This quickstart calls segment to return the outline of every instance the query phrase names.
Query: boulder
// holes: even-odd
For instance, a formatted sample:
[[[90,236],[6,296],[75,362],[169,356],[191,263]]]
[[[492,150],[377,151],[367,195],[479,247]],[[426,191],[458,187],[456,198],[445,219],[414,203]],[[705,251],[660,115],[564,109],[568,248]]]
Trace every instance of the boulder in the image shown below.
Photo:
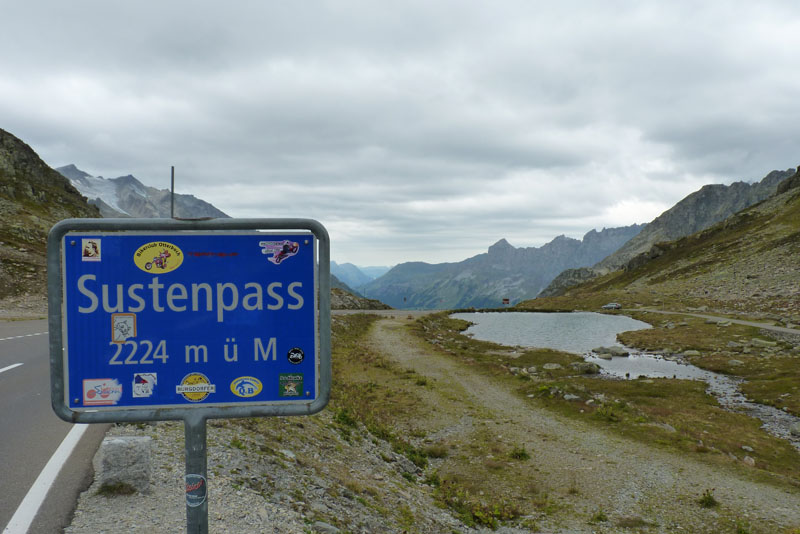
[[[393,458],[395,461],[395,465],[400,473],[405,473],[415,475],[419,474],[421,471],[417,465],[415,464],[405,456],[397,453],[393,453]]]
[[[338,528],[322,521],[317,521],[313,523],[312,528],[314,532],[322,534],[337,534],[341,532]]]
[[[152,469],[151,454],[152,439],[149,437],[131,436],[104,438],[99,451],[101,456],[99,480],[101,488],[131,488],[142,494],[149,492],[150,481]]]
[[[792,424],[790,428],[790,432],[792,436],[796,437],[800,437],[800,422],[795,422],[797,423]]]
[[[775,347],[779,344],[777,342],[764,340],[757,338],[753,338],[750,342],[751,345],[755,347]]]
[[[548,370],[557,370],[562,368],[561,364],[555,363],[547,363],[543,365],[543,369]]]
[[[697,357],[701,355],[700,351],[694,350],[687,350],[682,353],[684,357]]]
[[[600,371],[600,366],[592,362],[575,362],[570,365],[578,372],[584,374],[598,374]]]

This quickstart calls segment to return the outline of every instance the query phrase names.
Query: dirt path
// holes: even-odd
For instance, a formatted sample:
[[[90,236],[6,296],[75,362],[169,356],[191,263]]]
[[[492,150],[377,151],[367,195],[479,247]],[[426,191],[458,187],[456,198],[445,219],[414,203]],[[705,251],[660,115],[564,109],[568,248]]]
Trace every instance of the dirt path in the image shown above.
[[[522,443],[532,456],[525,468],[546,490],[569,501],[569,513],[555,515],[556,532],[633,532],[629,528],[613,526],[627,521],[644,532],[733,532],[731,525],[737,522],[745,532],[783,533],[800,526],[800,491],[792,488],[781,488],[749,479],[747,473],[733,469],[719,470],[700,462],[603,432],[595,427],[555,415],[514,394],[491,379],[447,356],[436,353],[404,330],[407,319],[387,317],[376,323],[370,334],[372,348],[399,364],[431,379],[442,396],[442,409],[436,424],[441,427],[438,433],[462,434],[466,438],[476,420],[491,421],[490,429],[505,443]],[[699,506],[696,499],[710,489],[721,506],[708,509]],[[609,521],[591,525],[586,520],[599,510],[608,515]],[[448,411],[447,403],[463,406],[461,413]]]

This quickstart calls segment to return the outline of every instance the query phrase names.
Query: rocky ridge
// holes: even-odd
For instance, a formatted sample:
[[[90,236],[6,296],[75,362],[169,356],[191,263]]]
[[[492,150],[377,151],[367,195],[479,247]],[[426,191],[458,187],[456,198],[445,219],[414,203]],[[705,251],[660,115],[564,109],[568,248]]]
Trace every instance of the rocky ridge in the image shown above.
[[[31,147],[10,133],[0,129],[0,235],[0,307],[14,315],[36,315],[44,306],[44,290],[46,283],[46,238],[51,227],[60,220],[67,218],[96,217],[100,215],[97,209],[87,203],[85,198],[63,177],[44,163]]]
[[[746,208],[787,190],[791,181],[796,174],[794,168],[784,171],[772,171],[760,181],[754,183],[736,182],[728,186],[720,184],[707,185],[689,195],[648,224],[641,232],[613,253],[588,269],[568,269],[561,273],[541,292],[540,296],[545,297],[562,295],[572,286],[619,269],[631,269],[660,255],[660,244],[680,239],[710,227]]]
[[[780,183],[795,174],[794,168],[784,171],[773,171],[766,175],[761,181],[750,184],[740,181],[729,185],[717,184],[705,185],[699,190],[689,195],[648,224],[644,230],[625,244],[618,250],[595,265],[594,269],[602,273],[621,268],[637,255],[647,252],[652,245],[661,242],[672,241],[705,229],[748,207],[764,200],[775,194]]]
[[[648,304],[669,300],[675,305],[681,302],[685,308],[701,306],[718,312],[780,318],[784,322],[800,323],[800,272],[797,259],[800,252],[800,182],[799,173],[792,176],[777,194],[736,214],[702,231],[674,241],[659,243],[628,261],[624,269],[587,281],[564,292],[565,297],[580,295],[584,298],[603,293],[608,297]]]

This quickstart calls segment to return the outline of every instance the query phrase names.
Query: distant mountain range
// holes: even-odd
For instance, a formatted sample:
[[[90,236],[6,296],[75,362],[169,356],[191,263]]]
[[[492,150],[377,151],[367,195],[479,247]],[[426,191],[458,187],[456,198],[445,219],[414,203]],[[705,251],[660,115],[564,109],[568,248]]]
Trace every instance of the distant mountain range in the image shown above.
[[[331,261],[331,274],[336,276],[338,279],[352,288],[358,288],[381,276],[390,270],[390,267],[359,267],[349,263],[339,264],[335,261]]]
[[[576,284],[618,271],[633,271],[681,245],[685,241],[675,241],[719,223],[739,211],[785,191],[799,179],[793,170],[772,172],[759,182],[706,186],[688,196],[648,224],[588,232],[581,240],[559,236],[541,247],[516,248],[503,239],[488,248],[487,252],[455,263],[431,264],[410,261],[396,266],[359,268],[354,265],[332,263],[332,276],[337,286],[398,308],[450,309],[468,307],[500,307],[506,298],[512,304],[541,295],[558,294]],[[146,186],[130,175],[109,179],[92,176],[72,165],[59,168],[57,172],[47,166],[31,148],[8,132],[0,130],[0,280],[0,298],[36,294],[44,276],[44,241],[47,231],[56,221],[68,217],[170,217],[170,192]],[[176,199],[176,216],[186,218],[228,216],[210,204],[191,195],[177,194]]]
[[[103,217],[166,218],[171,216],[171,196],[169,189],[158,189],[144,185],[132,175],[108,179],[99,176],[95,177],[77,168],[73,163],[56,169],[60,174],[69,179],[72,185],[94,205],[98,208]],[[175,218],[229,218],[226,214],[207,202],[190,195],[175,194]]]
[[[503,239],[491,246],[487,252],[457,263],[430,264],[422,262],[411,262],[397,265],[384,275],[358,288],[366,297],[380,300],[395,308],[422,308],[445,309],[472,307],[501,307],[505,298],[511,304],[534,297],[558,274],[568,268],[592,265],[613,252],[642,230],[643,224],[624,227],[590,231],[580,240],[559,236],[541,247],[516,248]]]

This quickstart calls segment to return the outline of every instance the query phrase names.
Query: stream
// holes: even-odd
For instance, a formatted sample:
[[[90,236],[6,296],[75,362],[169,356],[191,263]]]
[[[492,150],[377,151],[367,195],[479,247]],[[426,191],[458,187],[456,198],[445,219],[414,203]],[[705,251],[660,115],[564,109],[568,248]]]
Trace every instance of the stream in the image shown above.
[[[750,401],[742,394],[739,386],[743,380],[705,370],[678,360],[623,347],[616,340],[617,333],[652,328],[649,324],[620,315],[611,315],[588,312],[556,313],[516,312],[490,313],[456,313],[452,317],[469,321],[473,325],[464,333],[475,338],[509,346],[550,348],[583,355],[584,359],[601,367],[601,375],[624,379],[647,378],[673,378],[705,381],[708,387],[707,392],[715,397],[724,409],[744,413],[762,421],[762,427],[769,433],[790,442],[796,449],[800,450],[800,437],[791,435],[790,428],[795,424],[800,423],[800,419],[779,409]],[[610,346],[622,347],[631,354],[626,357],[600,358],[592,349]]]

